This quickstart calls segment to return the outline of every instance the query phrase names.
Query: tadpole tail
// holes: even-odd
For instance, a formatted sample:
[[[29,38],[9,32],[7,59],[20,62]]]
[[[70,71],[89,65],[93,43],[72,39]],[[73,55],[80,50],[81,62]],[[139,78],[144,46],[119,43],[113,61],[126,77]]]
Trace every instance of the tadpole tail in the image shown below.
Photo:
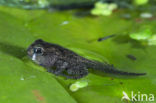
[[[121,71],[117,69],[112,65],[105,63],[98,62],[96,61],[92,61],[91,66],[90,64],[89,68],[93,68],[92,69],[101,71],[105,73],[113,74],[122,75],[135,76],[139,76],[146,75],[146,73],[137,73],[129,72]]]

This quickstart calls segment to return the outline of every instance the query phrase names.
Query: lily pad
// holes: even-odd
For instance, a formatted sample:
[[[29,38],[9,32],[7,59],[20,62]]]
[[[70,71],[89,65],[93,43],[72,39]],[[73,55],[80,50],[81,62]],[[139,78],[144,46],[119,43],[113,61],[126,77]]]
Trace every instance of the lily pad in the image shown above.
[[[138,92],[145,94],[152,94],[156,95],[156,73],[155,69],[156,65],[155,63],[156,59],[156,47],[152,46],[146,45],[146,48],[132,48],[132,40],[126,39],[128,41],[120,43],[114,39],[119,36],[119,41],[125,38],[120,38],[120,35],[126,32],[129,32],[134,25],[135,20],[127,20],[123,19],[119,16],[121,12],[115,12],[112,16],[106,17],[101,16],[97,17],[89,17],[91,16],[81,17],[81,18],[75,15],[75,11],[50,12],[42,10],[25,10],[21,9],[4,7],[0,7],[0,75],[0,79],[1,83],[0,88],[0,102],[3,103],[45,103],[72,103],[76,102],[81,103],[102,103],[106,102],[113,103],[121,103],[121,99],[123,95],[123,91],[127,93],[127,95],[131,96],[131,91]],[[65,79],[46,72],[45,69],[33,63],[27,58],[26,51],[27,47],[35,40],[41,37],[43,40],[61,45],[76,52],[77,53],[87,58],[94,59],[102,61],[106,61],[114,65],[121,70],[125,71],[134,72],[146,72],[147,76],[137,77],[119,76],[94,73],[90,73],[87,77],[81,79],[88,82],[88,87],[82,88],[75,92],[71,92],[69,89],[69,85],[70,85],[78,80],[65,80]],[[96,41],[101,37],[106,36],[112,34],[116,34],[115,38],[100,42]],[[127,54],[132,54],[137,58],[135,62],[126,57]],[[156,22],[148,21],[149,24],[154,25],[156,24]],[[61,24],[66,21],[69,23]],[[129,37],[128,33],[125,34]]]

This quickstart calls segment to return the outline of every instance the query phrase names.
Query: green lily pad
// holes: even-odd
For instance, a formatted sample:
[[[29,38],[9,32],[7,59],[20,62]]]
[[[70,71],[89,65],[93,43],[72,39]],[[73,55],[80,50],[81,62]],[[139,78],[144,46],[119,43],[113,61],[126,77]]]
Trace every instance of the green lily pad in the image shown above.
[[[120,43],[113,39],[109,39],[105,41],[99,42],[97,41],[99,37],[108,36],[106,35],[116,34],[115,38],[119,36],[119,41],[125,38],[120,38],[120,34],[130,30],[134,25],[134,20],[124,20],[119,17],[120,12],[118,12],[109,17],[79,17],[75,15],[75,11],[50,12],[42,10],[26,10],[11,8],[4,7],[0,7],[0,75],[0,79],[1,83],[0,88],[0,103],[50,103],[54,102],[57,103],[72,103],[76,102],[81,103],[102,103],[106,102],[113,103],[121,103],[121,99],[123,95],[123,91],[127,93],[130,97],[132,90],[136,93],[140,92],[144,94],[152,94],[156,95],[156,73],[155,69],[156,65],[155,63],[156,59],[156,47],[147,45],[146,48],[136,48],[132,47],[132,40],[127,40],[126,42]],[[45,69],[33,63],[27,58],[26,53],[26,49],[32,42],[39,38],[41,38],[46,41],[59,44],[70,49],[83,56],[87,58],[94,59],[102,61],[106,61],[114,65],[121,70],[125,71],[134,72],[146,72],[147,76],[137,77],[119,76],[94,73],[90,73],[87,77],[81,79],[88,82],[88,87],[82,88],[75,92],[71,92],[69,89],[69,86],[78,80],[65,80],[65,79],[46,72]],[[133,55],[138,59],[135,62],[126,57],[127,53]],[[149,21],[149,24],[154,25],[156,24],[156,22]]]

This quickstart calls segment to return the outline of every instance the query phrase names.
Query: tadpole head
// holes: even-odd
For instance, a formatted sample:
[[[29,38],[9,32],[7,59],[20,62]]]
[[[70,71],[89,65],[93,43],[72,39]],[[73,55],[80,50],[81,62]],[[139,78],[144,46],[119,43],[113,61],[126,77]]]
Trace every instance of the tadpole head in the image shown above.
[[[27,52],[28,55],[33,61],[38,62],[39,62],[39,61],[41,57],[41,55],[42,57],[44,53],[43,40],[39,39],[35,41],[28,47]]]

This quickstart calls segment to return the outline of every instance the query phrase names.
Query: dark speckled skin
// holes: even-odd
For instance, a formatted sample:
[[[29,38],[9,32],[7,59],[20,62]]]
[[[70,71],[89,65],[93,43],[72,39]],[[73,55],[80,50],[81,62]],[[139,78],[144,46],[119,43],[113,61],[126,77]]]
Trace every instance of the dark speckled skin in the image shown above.
[[[126,75],[135,75],[135,76],[139,75],[143,75],[146,73],[131,73],[120,71],[114,68],[113,65],[110,65],[105,63],[101,63],[97,61],[94,61],[86,59],[80,56],[72,51],[62,47],[56,44],[49,43],[44,41],[40,39],[39,39],[32,43],[27,50],[28,55],[31,59],[32,58],[34,54],[36,55],[35,58],[34,62],[35,62],[40,65],[46,68],[48,72],[54,73],[54,74],[63,76],[67,78],[74,79],[78,79],[83,77],[87,75],[88,73],[88,69],[90,68],[103,71],[103,72],[108,73]],[[34,51],[32,50],[37,47],[42,48],[42,52],[44,53],[40,54],[35,54]]]

